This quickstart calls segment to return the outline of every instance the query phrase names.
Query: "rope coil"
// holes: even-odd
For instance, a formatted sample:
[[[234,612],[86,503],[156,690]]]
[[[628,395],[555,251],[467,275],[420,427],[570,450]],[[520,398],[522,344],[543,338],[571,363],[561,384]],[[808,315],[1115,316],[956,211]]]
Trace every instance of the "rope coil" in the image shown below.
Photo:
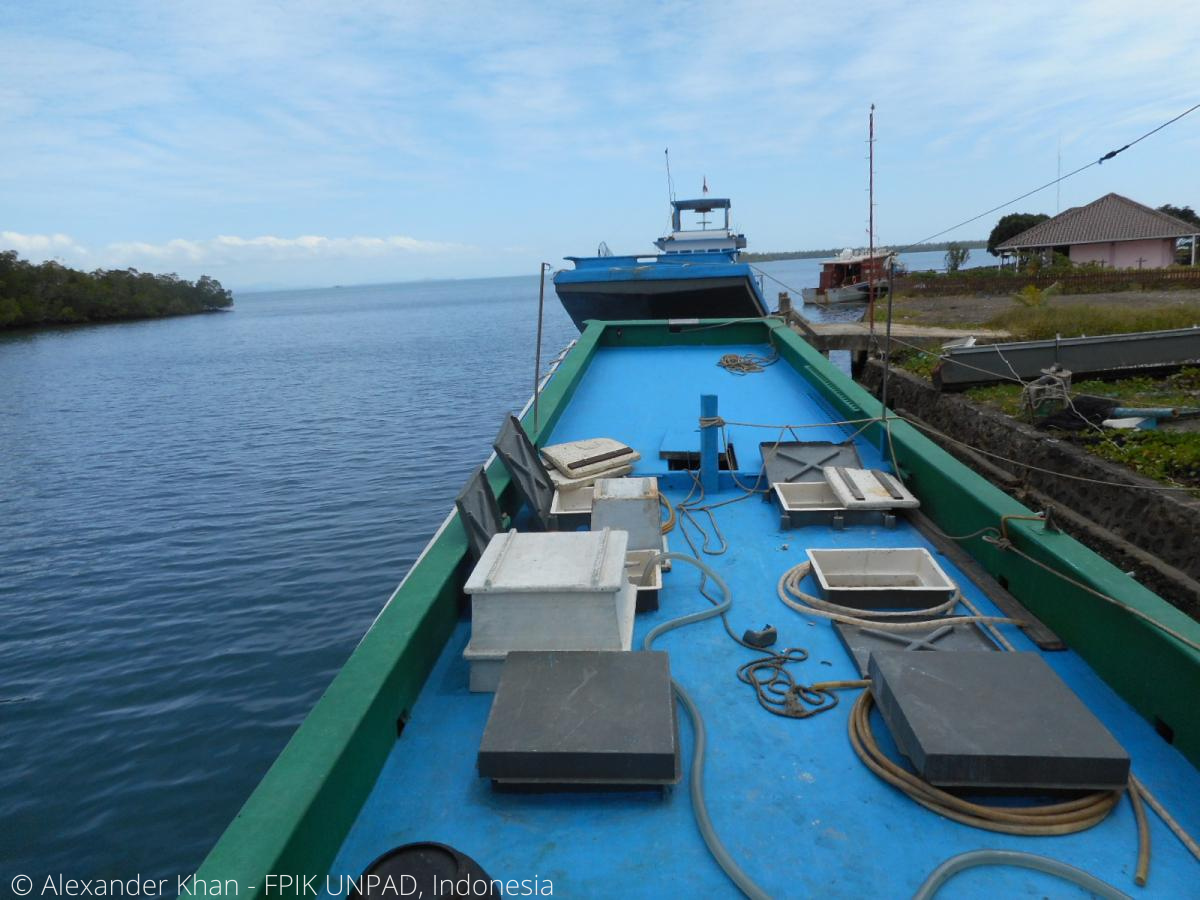
[[[732,353],[724,354],[716,364],[735,375],[743,375],[760,372],[779,361],[779,356],[776,352],[769,356],[764,356],[753,354],[738,354]]]

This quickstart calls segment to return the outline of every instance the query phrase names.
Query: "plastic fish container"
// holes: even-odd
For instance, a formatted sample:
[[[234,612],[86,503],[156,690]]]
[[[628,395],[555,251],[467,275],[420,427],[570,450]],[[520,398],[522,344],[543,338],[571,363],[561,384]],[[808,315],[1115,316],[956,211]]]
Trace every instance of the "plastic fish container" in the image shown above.
[[[498,666],[511,650],[630,650],[637,590],[628,581],[625,566],[627,539],[626,532],[607,530],[596,532],[518,533],[514,531],[494,536],[464,586],[472,598],[472,633],[464,656],[472,665],[472,688],[492,679],[483,675],[484,668],[498,677]]]
[[[884,510],[850,510],[844,507],[827,481],[822,481],[775,482],[772,487],[781,510],[781,526],[784,530],[809,525],[819,525],[839,530],[849,525],[882,525],[886,527],[895,527],[895,516]]]
[[[557,522],[560,530],[572,530],[576,528],[590,526],[593,501],[593,485],[575,488],[561,488],[555,491],[550,512]]]
[[[814,575],[825,597],[832,602],[859,609],[924,609],[947,601],[955,594],[957,587],[925,548],[860,548],[856,549],[811,549],[807,551]]]
[[[662,563],[650,567],[646,572],[646,564],[649,559],[658,555],[657,551],[649,550],[628,552],[626,558],[626,570],[627,578],[636,590],[636,613],[654,611],[659,608],[659,592],[662,586]]]
[[[591,519],[592,527],[597,530],[607,527],[625,531],[629,534],[628,551],[655,550],[662,544],[662,517],[657,479],[653,477],[636,477],[638,478],[601,479],[596,482],[594,489],[594,502]]]

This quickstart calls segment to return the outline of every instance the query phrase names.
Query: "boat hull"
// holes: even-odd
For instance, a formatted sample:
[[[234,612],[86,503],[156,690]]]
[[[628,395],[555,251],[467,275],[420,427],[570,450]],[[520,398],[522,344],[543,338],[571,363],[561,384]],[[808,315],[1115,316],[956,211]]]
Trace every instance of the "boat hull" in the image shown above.
[[[769,313],[749,282],[745,277],[730,276],[699,279],[661,279],[653,281],[558,283],[556,289],[560,300],[576,326],[582,330],[587,321],[654,320],[685,318],[739,318],[760,317]]]
[[[835,288],[830,288],[823,292],[818,288],[806,288],[801,291],[805,303],[835,304],[858,303],[867,303],[869,299],[868,294],[868,287],[865,283]],[[888,290],[886,284],[876,284],[875,289],[875,296],[876,300],[886,297]]]
[[[486,858],[493,874],[535,872],[533,860],[580,896],[601,895],[616,876],[660,894],[718,895],[731,889],[690,830],[670,846],[692,846],[691,857],[669,855],[651,870],[640,864],[646,848],[666,843],[670,796],[625,810],[617,794],[600,804],[536,799],[505,821],[505,810],[477,777],[476,753],[489,708],[468,690],[460,654],[470,627],[462,618],[463,583],[470,568],[466,532],[452,511],[341,670],[195,876],[200,882],[232,880],[262,894],[280,871],[320,879],[332,871],[357,874],[385,848],[400,840],[455,840]],[[588,327],[541,388],[541,415],[522,413],[528,436],[538,446],[618,428],[633,435],[651,460],[672,427],[696,436],[695,394],[720,384],[724,412],[752,420],[868,424],[857,439],[861,450],[887,441],[889,458],[915,481],[937,532],[966,536],[1007,528],[1019,555],[978,539],[948,544],[986,573],[1053,626],[1081,659],[1062,663],[1064,670],[1078,671],[1090,661],[1105,710],[1117,709],[1100,676],[1145,717],[1170,729],[1172,747],[1145,721],[1124,722],[1125,733],[1137,733],[1138,770],[1183,798],[1197,792],[1191,763],[1200,760],[1200,721],[1194,714],[1200,657],[1151,623],[1156,620],[1192,636],[1196,627],[1125,573],[1033,518],[1029,509],[983,480],[899,417],[883,432],[878,402],[780,320],[702,322],[693,329],[658,323],[596,323]],[[832,883],[847,895],[877,892],[880,884],[914,885],[954,844],[979,841],[956,823],[916,810],[914,819],[889,819],[862,837],[887,852],[848,884],[845,854],[812,855],[803,841],[766,873],[775,894],[815,893]],[[726,778],[710,793],[780,828],[794,820],[795,794],[790,788],[750,792],[734,761],[752,759],[765,738],[756,730],[782,724],[762,714],[744,728],[724,715],[708,778]],[[744,569],[738,598],[745,621],[759,621],[773,606],[754,607],[755,598],[773,599],[771,570],[786,565],[773,514],[760,504],[741,503],[722,509],[724,520],[758,556],[736,550],[723,559]],[[888,792],[860,767],[812,753],[805,809],[828,822],[845,813],[847,822],[864,828],[874,820],[854,813]],[[672,664],[683,682],[704,691],[742,691],[730,674],[743,652],[717,636],[724,658],[684,650]],[[778,364],[745,379],[714,366],[725,348],[742,353],[749,345],[778,355]],[[1183,894],[1181,865],[1191,879],[1195,862],[1169,847],[1156,851],[1155,878],[1165,896]],[[522,506],[503,462],[493,457],[486,472],[504,512],[515,519]],[[1110,828],[1071,837],[1077,855],[1102,862],[1113,857]],[[668,616],[696,608],[694,579],[663,588],[676,591]],[[692,477],[663,465],[663,486],[682,500]],[[755,708],[740,692],[718,705],[710,692],[706,708]],[[807,865],[826,865],[797,890],[794,873]],[[753,481],[759,459],[743,459],[742,484]],[[813,726],[834,734],[846,726],[824,716]],[[740,487],[734,472],[720,472],[723,491]],[[770,770],[758,780],[767,787],[785,782]],[[690,807],[683,803],[675,820],[684,829]],[[862,536],[886,546],[883,529]],[[737,822],[738,808],[726,805],[723,817]],[[804,735],[785,729],[800,750]],[[823,632],[811,627],[804,637],[818,641]],[[1018,893],[1007,883],[988,893]],[[914,841],[933,852],[916,855]],[[1099,605],[1097,592],[1116,602]],[[794,558],[809,544],[794,543]]]

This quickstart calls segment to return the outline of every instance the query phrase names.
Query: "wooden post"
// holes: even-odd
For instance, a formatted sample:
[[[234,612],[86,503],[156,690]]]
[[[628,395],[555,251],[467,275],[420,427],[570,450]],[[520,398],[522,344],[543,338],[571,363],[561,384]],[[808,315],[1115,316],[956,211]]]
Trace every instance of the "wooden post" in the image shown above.
[[[851,353],[851,374],[853,379],[857,381],[861,379],[862,374],[868,359],[868,353],[864,350],[857,350]]]
[[[532,441],[536,444],[539,437],[539,407],[540,385],[540,363],[543,327],[544,305],[544,289],[546,272],[551,268],[551,264],[542,262],[540,268],[540,279],[536,345],[535,352],[535,368],[533,402],[534,425]]]

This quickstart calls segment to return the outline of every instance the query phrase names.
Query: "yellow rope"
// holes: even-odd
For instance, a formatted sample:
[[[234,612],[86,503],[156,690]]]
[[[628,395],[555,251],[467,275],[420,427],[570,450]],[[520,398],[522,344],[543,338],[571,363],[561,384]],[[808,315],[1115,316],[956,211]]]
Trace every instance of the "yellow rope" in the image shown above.
[[[674,508],[666,496],[661,491],[657,493],[660,505],[668,511],[668,517],[666,521],[662,523],[661,530],[662,534],[667,534],[674,529],[676,522],[676,513]]]

